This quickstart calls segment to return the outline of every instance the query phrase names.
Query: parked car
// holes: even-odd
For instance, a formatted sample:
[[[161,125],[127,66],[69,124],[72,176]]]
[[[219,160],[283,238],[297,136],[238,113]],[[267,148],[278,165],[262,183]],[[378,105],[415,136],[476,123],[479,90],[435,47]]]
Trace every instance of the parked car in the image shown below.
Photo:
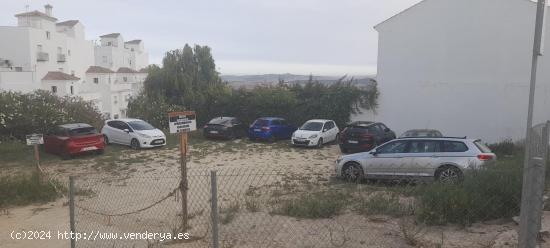
[[[496,159],[496,155],[478,139],[474,139],[443,137],[431,138],[401,138],[390,141],[377,147],[369,152],[346,155],[339,157],[336,162],[336,174],[350,180],[356,180],[362,178],[384,178],[407,177],[434,178],[439,181],[444,182],[454,182],[462,180],[466,170],[481,168],[488,162]]]
[[[432,129],[414,129],[404,132],[400,137],[400,138],[413,137],[443,137],[442,133],[440,131]]]
[[[203,131],[203,136],[207,138],[224,138],[228,139],[241,138],[247,135],[247,129],[243,123],[238,119],[234,117],[216,117],[211,120],[204,126]]]
[[[296,129],[296,127],[288,123],[285,119],[277,117],[263,117],[255,120],[253,124],[249,126],[248,133],[248,137],[252,140],[265,140],[274,141],[278,139],[289,139],[292,135],[292,134]]]
[[[343,153],[368,151],[375,147],[388,141],[396,138],[395,133],[384,124],[379,122],[359,121],[349,123],[339,135],[339,143],[340,149]]]
[[[297,146],[311,146],[322,147],[323,144],[331,142],[335,142],[338,138],[339,130],[337,126],[333,120],[314,119],[306,122],[297,130],[292,134],[291,144]]]
[[[164,133],[143,120],[137,119],[114,119],[112,120],[107,120],[101,131],[104,136],[105,144],[114,143],[124,145],[128,145],[134,149],[158,147],[166,145],[166,137]]]
[[[72,124],[66,124],[57,126],[44,136],[44,147],[46,152],[60,155],[64,159],[69,159],[74,155],[89,152],[94,152],[98,154],[102,154],[105,148],[103,135],[97,132],[95,128],[88,124],[82,123],[76,123]]]

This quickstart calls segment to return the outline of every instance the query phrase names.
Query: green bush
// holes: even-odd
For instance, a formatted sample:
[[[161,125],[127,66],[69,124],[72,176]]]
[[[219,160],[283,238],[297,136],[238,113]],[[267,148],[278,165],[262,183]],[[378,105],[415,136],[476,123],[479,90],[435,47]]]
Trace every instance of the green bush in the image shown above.
[[[57,125],[74,122],[82,122],[90,124],[98,128],[102,126],[103,122],[101,115],[92,102],[85,101],[77,97],[59,97],[47,91],[38,90],[34,92],[25,94],[16,92],[12,92],[0,91],[0,139],[6,140],[14,137],[21,140],[25,139],[25,135],[36,132],[41,133],[46,133]]]
[[[357,85],[353,79],[347,80],[343,77],[332,84],[323,84],[312,79],[304,84],[298,84],[290,85],[283,82],[272,86],[258,86],[252,89],[235,89],[222,82],[216,69],[209,47],[196,45],[192,48],[186,44],[184,48],[168,52],[163,60],[163,67],[151,66],[149,70],[149,74],[144,83],[144,91],[138,96],[130,100],[128,107],[128,116],[144,119],[159,127],[167,127],[167,112],[177,110],[196,110],[198,125],[202,125],[211,119],[218,116],[234,116],[249,124],[259,117],[266,116],[278,116],[286,118],[292,124],[301,125],[304,121],[315,118],[333,119],[340,127],[350,121],[351,115],[359,113],[363,110],[374,110],[377,106],[377,99],[379,94],[375,81],[368,85]]]
[[[516,216],[519,214],[521,197],[522,179],[522,164],[521,159],[517,158],[512,160],[500,161],[490,165],[484,169],[474,171],[466,174],[463,182],[459,184],[442,184],[436,183],[423,186],[417,191],[420,202],[419,207],[417,210],[419,220],[428,224],[438,224],[455,223],[464,225],[468,225],[475,222]]]
[[[510,139],[506,139],[501,141],[487,145],[491,150],[492,151],[500,157],[507,156],[511,156],[521,154],[524,150],[524,146],[518,143],[517,143]]]
[[[61,184],[54,182],[56,185],[55,187],[46,180],[40,180],[38,172],[33,172],[35,173],[13,176],[9,176],[0,177],[0,207],[3,207],[17,205],[24,205],[32,203],[42,203],[55,200],[58,196],[55,188],[62,189]]]
[[[348,203],[352,196],[346,193],[330,191],[324,192],[317,192],[309,194],[306,194],[298,198],[286,199],[276,204],[276,207],[273,212],[275,214],[301,218],[307,218],[311,219],[322,218],[329,218],[338,215]]]

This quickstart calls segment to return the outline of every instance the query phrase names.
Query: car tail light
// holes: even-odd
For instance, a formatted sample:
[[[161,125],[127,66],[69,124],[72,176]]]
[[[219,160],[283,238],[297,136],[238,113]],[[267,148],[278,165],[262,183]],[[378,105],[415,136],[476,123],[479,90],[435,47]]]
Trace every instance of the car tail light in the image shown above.
[[[494,156],[489,154],[481,154],[477,155],[477,158],[482,161],[487,161],[493,159]]]
[[[270,129],[270,127],[266,126],[260,128],[265,131],[269,131]]]

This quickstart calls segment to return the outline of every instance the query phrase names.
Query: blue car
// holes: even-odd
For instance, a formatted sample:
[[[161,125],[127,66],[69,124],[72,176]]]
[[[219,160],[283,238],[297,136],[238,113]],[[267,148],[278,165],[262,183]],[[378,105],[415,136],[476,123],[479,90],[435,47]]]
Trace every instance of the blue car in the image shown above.
[[[289,139],[297,128],[295,126],[288,124],[286,120],[282,118],[274,117],[265,117],[261,118],[258,118],[250,127],[248,131],[248,137],[252,140],[265,140],[274,141],[278,139]]]

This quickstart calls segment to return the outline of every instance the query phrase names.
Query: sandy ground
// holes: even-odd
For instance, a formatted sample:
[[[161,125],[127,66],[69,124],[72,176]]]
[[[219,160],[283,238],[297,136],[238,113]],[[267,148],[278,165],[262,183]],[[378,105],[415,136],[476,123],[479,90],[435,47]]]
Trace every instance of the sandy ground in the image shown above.
[[[206,247],[211,236],[209,186],[209,170],[218,170],[218,191],[221,221],[220,230],[222,247],[413,247],[403,235],[403,226],[413,233],[417,247],[517,247],[517,225],[508,219],[491,223],[477,224],[464,228],[455,226],[435,227],[416,227],[408,218],[397,219],[384,216],[365,216],[349,211],[330,219],[305,220],[272,214],[268,211],[254,210],[249,206],[249,199],[260,199],[259,208],[270,205],[275,193],[304,189],[300,185],[308,185],[313,189],[328,186],[333,176],[333,162],[340,154],[337,146],[331,145],[318,149],[291,148],[285,141],[276,144],[254,143],[239,140],[227,142],[204,141],[193,144],[188,164],[189,170],[189,195],[190,233],[194,241],[182,243],[162,243],[162,247]],[[171,232],[176,230],[180,222],[181,196],[178,191],[172,195],[167,195],[179,185],[179,157],[177,147],[137,151],[122,149],[119,156],[88,156],[67,161],[54,160],[43,164],[44,169],[53,177],[66,183],[69,175],[77,176],[76,185],[83,193],[76,198],[77,230],[83,232],[99,231],[104,232]],[[69,231],[69,211],[66,197],[52,203],[12,208],[0,211],[0,247],[68,247],[69,241],[58,238],[58,232]],[[148,247],[146,242],[95,241],[78,243],[80,247]],[[15,240],[10,237],[11,231],[31,231],[51,231],[51,240]],[[163,198],[167,198],[149,209],[122,216],[107,216],[91,212],[119,214],[140,210]],[[241,203],[233,217],[228,217],[232,208],[236,202]],[[264,196],[250,195],[252,189],[268,188],[268,191],[257,190]],[[15,167],[2,173],[12,173],[19,169]],[[550,231],[550,213],[546,225]]]

